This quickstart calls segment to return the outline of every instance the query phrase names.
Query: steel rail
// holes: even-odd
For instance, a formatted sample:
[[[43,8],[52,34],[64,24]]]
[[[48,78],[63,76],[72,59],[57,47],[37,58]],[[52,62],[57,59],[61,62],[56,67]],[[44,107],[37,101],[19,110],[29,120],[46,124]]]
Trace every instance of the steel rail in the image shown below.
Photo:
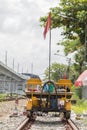
[[[73,130],[80,130],[74,122],[70,119],[68,119],[67,122],[71,128]]]
[[[17,130],[23,130],[24,126],[29,122],[29,118],[26,118],[18,127],[18,128],[15,129]]]

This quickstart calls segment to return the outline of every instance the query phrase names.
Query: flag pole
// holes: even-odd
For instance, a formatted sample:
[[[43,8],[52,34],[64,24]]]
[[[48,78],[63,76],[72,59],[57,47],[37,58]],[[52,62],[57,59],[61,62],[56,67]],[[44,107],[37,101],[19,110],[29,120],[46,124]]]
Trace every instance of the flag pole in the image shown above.
[[[48,77],[50,81],[50,73],[51,67],[50,69],[51,63],[51,13],[50,11],[46,22],[46,23],[43,34],[44,36],[44,40],[46,37],[46,35],[49,29],[49,76]]]
[[[51,65],[51,28],[49,28],[49,79],[50,81],[50,77]]]

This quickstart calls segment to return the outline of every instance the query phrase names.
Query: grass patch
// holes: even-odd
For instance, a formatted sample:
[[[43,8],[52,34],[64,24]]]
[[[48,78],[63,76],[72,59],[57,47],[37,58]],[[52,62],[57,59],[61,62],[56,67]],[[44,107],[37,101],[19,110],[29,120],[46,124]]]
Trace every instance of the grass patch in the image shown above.
[[[14,99],[18,97],[18,94],[12,94],[12,95],[4,93],[0,93],[0,101],[11,100],[9,99]]]
[[[0,94],[0,101],[2,101],[6,99],[7,94]]]
[[[78,100],[76,105],[72,105],[72,111],[73,109],[75,113],[78,114],[82,114],[84,110],[85,111],[87,112],[87,101],[83,99],[79,100],[81,99]]]

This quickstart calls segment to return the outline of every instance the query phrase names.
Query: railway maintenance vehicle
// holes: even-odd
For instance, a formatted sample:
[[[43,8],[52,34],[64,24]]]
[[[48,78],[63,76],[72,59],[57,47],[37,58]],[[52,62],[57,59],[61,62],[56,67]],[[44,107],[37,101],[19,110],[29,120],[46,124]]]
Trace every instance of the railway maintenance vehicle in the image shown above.
[[[32,117],[33,113],[42,112],[42,113],[55,112],[63,113],[64,117],[64,118],[68,119],[70,118],[71,110],[71,100],[72,94],[73,94],[71,90],[72,90],[72,84],[71,80],[67,79],[60,79],[56,82],[50,81],[44,82],[46,83],[42,82],[39,78],[29,78],[31,79],[27,80],[25,92],[28,99],[26,105],[27,117]]]

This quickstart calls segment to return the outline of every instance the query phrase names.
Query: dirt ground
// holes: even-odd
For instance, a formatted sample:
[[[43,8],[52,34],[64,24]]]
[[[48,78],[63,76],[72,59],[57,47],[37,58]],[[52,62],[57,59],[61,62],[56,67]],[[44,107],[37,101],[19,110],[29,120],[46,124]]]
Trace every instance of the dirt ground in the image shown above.
[[[0,121],[4,120],[5,118],[13,114],[15,110],[15,108],[18,112],[19,114],[19,112],[22,113],[23,112],[26,105],[26,101],[28,100],[25,99],[19,99],[21,100],[7,101],[0,102]]]

